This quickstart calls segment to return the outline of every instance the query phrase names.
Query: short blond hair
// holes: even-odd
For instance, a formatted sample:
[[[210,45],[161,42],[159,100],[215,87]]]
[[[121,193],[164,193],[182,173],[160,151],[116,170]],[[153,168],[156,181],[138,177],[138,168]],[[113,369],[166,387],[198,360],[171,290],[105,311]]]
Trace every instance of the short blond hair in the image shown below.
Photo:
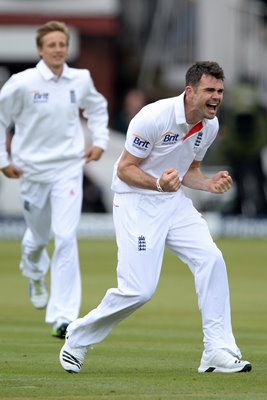
[[[38,48],[42,48],[43,42],[43,37],[47,34],[51,32],[59,31],[65,34],[67,40],[67,44],[69,44],[70,35],[69,30],[65,23],[64,22],[56,21],[50,21],[39,27],[36,33],[36,44]]]

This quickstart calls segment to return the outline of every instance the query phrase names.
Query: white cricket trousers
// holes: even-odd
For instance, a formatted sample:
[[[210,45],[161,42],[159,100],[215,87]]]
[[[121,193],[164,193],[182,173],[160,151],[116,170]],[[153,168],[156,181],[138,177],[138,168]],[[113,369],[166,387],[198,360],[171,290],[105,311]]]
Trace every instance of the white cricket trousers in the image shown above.
[[[225,263],[222,254],[212,239],[206,222],[193,206],[191,200],[186,197],[181,189],[177,193],[168,195],[162,194],[149,195],[135,194],[114,194],[114,220],[118,250],[118,262],[117,269],[118,287],[109,289],[98,307],[69,325],[68,330],[68,342],[71,347],[92,345],[101,341],[109,334],[114,326],[148,301],[155,292],[160,276],[165,245],[188,265],[194,277],[199,308],[201,312],[203,326],[204,346],[206,351],[221,348],[229,349],[235,354],[240,354],[232,332],[230,309],[228,281]],[[177,294],[177,301],[184,301]]]
[[[81,303],[81,281],[76,234],[81,212],[82,196],[82,176],[47,184],[29,181],[22,179],[20,186],[20,194],[27,228],[22,241],[22,257],[20,266],[23,276],[36,280],[44,277],[50,267],[50,260],[46,248],[52,234],[54,238],[54,249],[51,262],[50,277],[50,296],[46,311],[45,321],[50,324],[59,320],[72,321],[78,317]]]

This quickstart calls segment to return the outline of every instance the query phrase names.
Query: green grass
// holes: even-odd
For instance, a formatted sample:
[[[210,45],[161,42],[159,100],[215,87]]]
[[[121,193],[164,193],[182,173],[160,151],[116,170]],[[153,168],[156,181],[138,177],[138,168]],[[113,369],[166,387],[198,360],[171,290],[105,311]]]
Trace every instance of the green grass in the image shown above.
[[[157,292],[151,301],[118,326],[106,340],[99,344],[88,354],[82,371],[78,376],[65,373],[59,364],[58,355],[63,342],[50,336],[51,327],[44,324],[44,311],[35,310],[29,303],[26,280],[20,274],[18,267],[20,255],[20,243],[16,241],[0,241],[1,267],[0,300],[0,399],[38,399],[69,400],[73,399],[146,400],[190,399],[217,400],[255,400],[267,398],[266,368],[267,364],[267,293],[266,289],[267,275],[267,245],[265,240],[234,240],[218,240],[227,262],[231,293],[232,312],[234,333],[245,358],[253,363],[253,372],[245,374],[198,374],[197,370],[202,352],[202,336],[200,315],[198,311],[192,276],[187,267],[166,251],[161,278]],[[83,282],[83,300],[81,316],[97,305],[108,288],[116,285],[116,246],[113,240],[100,241],[91,240],[79,242]]]

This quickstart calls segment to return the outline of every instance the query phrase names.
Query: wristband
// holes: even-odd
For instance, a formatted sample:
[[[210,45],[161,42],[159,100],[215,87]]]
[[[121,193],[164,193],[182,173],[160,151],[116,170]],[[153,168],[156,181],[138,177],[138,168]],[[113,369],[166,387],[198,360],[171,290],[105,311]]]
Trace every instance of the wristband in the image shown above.
[[[160,178],[157,178],[156,183],[156,185],[158,192],[164,192],[164,191],[161,186],[159,180],[160,182]]]

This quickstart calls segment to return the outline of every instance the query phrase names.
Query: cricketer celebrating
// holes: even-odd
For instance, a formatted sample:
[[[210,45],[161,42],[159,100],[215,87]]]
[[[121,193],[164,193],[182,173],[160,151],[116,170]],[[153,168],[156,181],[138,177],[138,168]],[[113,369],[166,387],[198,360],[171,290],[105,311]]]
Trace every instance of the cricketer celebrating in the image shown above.
[[[199,308],[201,312],[204,340],[204,349],[198,372],[246,372],[251,370],[251,363],[241,360],[241,353],[235,341],[232,331],[228,281],[226,267],[222,254],[211,237],[206,221],[194,207],[190,199],[185,196],[182,186],[214,193],[221,194],[229,190],[233,182],[227,171],[220,171],[210,178],[201,173],[200,164],[207,150],[217,135],[219,126],[216,114],[223,98],[224,84],[224,72],[216,62],[196,62],[187,70],[185,91],[180,96],[161,100],[144,107],[130,122],[124,150],[115,166],[112,188],[115,193],[114,200],[114,220],[118,250],[118,287],[109,289],[98,307],[68,326],[65,343],[60,352],[60,363],[67,372],[79,372],[81,368],[86,354],[90,346],[103,340],[111,331],[114,326],[150,300],[156,289],[159,280],[165,245],[189,267],[194,276]]]

